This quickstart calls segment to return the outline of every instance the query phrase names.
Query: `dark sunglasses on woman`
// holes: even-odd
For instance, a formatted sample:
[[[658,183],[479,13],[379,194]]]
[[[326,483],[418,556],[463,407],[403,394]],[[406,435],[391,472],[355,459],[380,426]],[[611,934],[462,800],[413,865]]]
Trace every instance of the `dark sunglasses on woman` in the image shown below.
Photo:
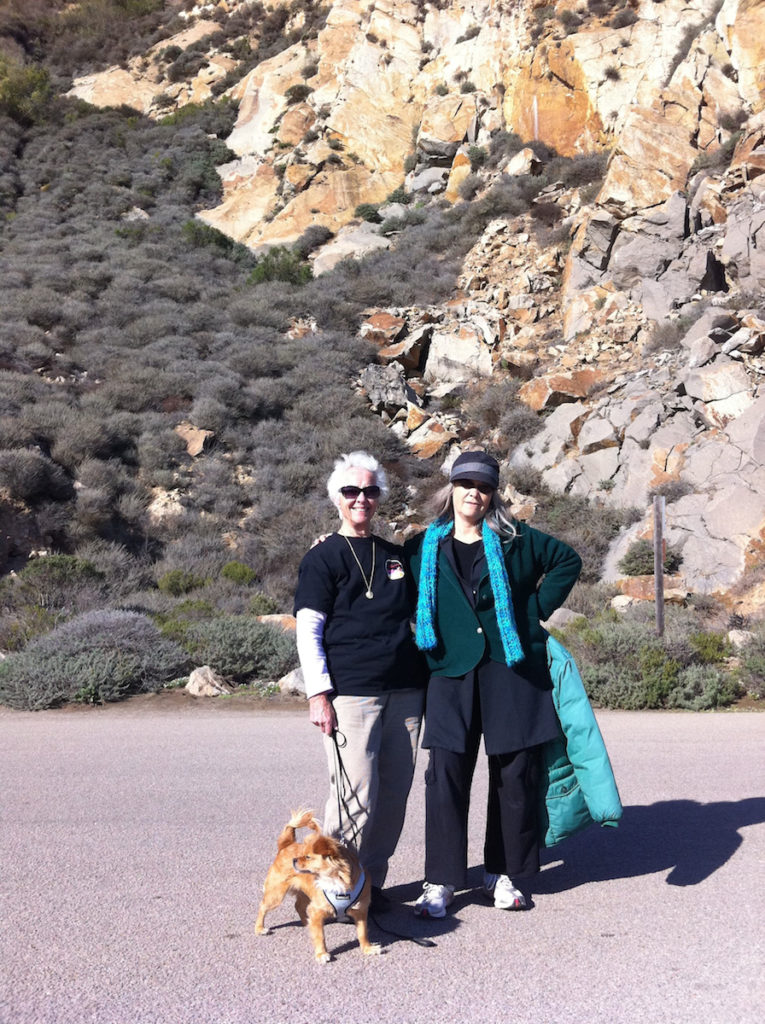
[[[345,498],[349,500],[355,500],[363,493],[368,500],[375,500],[380,498],[380,486],[374,485],[361,488],[356,486],[348,485],[340,488],[340,494]]]

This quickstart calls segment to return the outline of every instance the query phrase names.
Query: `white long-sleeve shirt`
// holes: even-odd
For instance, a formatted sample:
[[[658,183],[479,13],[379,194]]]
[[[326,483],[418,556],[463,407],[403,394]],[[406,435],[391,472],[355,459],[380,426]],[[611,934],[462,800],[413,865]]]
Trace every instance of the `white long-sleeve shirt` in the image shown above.
[[[326,655],[323,637],[327,614],[308,608],[300,608],[296,615],[296,641],[306,692],[308,698],[322,694],[331,694],[334,689],[327,667]]]

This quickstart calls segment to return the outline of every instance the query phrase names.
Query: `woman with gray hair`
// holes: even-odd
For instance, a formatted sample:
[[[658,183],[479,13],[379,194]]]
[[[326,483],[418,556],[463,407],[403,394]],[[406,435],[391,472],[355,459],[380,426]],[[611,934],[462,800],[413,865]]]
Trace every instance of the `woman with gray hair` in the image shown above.
[[[483,451],[466,451],[454,461],[431,527],[405,545],[411,568],[418,580],[417,645],[426,653],[430,675],[423,746],[430,751],[426,777],[426,882],[414,912],[424,917],[443,917],[455,894],[466,882],[468,815],[471,785],[482,736],[489,761],[489,790],[484,857],[484,889],[498,909],[524,909],[527,898],[515,882],[539,870],[539,844],[537,814],[541,745],[560,736],[547,661],[546,634],[540,623],[562,604],[578,577],[582,562],[572,547],[511,518],[498,495],[499,464]]]
[[[324,818],[324,830],[352,842],[358,837],[358,855],[372,882],[373,902],[379,910],[389,862],[400,836],[413,775],[424,700],[425,669],[411,633],[412,590],[405,566],[402,548],[372,533],[372,522],[380,500],[388,494],[387,476],[377,460],[366,452],[357,451],[338,457],[326,488],[340,515],[340,529],[310,549],[301,562],[294,604],[297,626],[297,644],[309,702],[310,719],[323,732],[331,782]]]

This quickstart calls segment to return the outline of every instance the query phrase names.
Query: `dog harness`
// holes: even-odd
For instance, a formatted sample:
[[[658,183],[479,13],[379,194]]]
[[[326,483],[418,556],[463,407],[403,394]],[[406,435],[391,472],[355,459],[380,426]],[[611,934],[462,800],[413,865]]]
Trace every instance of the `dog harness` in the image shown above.
[[[320,882],[318,884],[325,896],[336,912],[338,919],[341,920],[345,918],[347,910],[354,906],[360,896],[365,883],[365,872],[362,870],[359,878],[352,891],[338,891],[327,887]]]

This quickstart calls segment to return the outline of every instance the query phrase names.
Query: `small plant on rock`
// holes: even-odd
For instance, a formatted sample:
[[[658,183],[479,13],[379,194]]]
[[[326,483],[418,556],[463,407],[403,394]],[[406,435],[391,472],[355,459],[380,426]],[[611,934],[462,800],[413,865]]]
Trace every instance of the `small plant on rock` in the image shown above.
[[[652,575],[654,571],[654,556],[653,545],[649,540],[641,539],[633,543],[618,564],[619,571],[628,576]],[[669,574],[677,572],[682,562],[682,556],[677,549],[668,546],[663,563],[664,571]]]

